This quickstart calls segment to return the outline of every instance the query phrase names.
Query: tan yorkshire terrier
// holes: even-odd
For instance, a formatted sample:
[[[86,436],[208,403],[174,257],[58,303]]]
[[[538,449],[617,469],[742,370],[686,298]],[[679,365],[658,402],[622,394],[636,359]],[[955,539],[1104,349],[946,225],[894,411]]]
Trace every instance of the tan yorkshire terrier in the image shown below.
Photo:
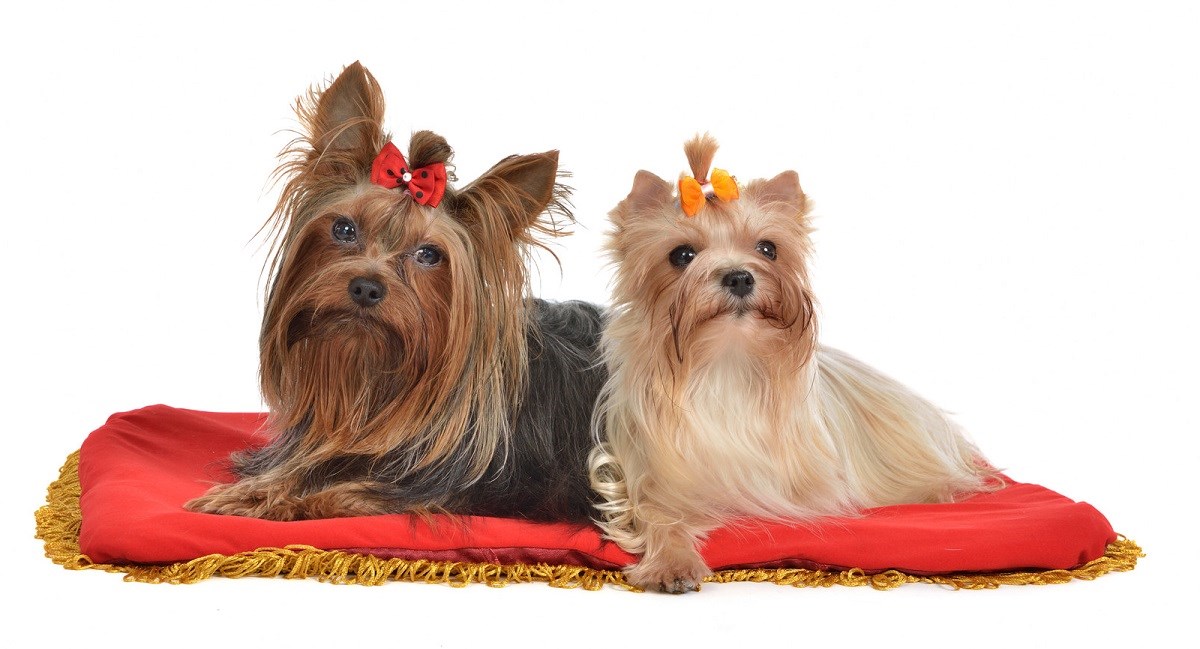
[[[577,302],[551,303],[529,298],[526,262],[538,235],[561,235],[558,225],[568,218],[556,151],[506,158],[460,190],[449,185],[451,149],[444,138],[426,130],[413,134],[404,156],[383,129],[384,99],[374,77],[358,63],[348,66],[325,90],[313,90],[298,102],[297,113],[305,132],[287,152],[278,173],[287,180],[272,222],[276,240],[260,338],[261,388],[269,409],[267,445],[237,454],[231,460],[236,482],[217,485],[185,506],[192,511],[286,520],[408,512],[439,512],[587,523],[595,516],[586,468],[592,407],[604,378],[597,356],[601,322],[597,307]]]
[[[607,245],[616,266],[612,316],[603,334],[602,355],[610,374],[593,417],[600,445],[590,459],[591,484],[603,497],[601,525],[607,536],[641,558],[625,575],[637,587],[674,593],[695,590],[711,571],[697,550],[709,531],[743,517],[807,521],[824,516],[855,515],[861,509],[895,504],[944,502],[995,486],[996,473],[944,413],[897,382],[844,353],[818,344],[816,314],[807,265],[812,249],[808,201],[793,170],[740,187],[727,172],[709,168],[718,144],[706,134],[685,144],[692,175],[681,178],[676,196],[672,184],[647,171],[638,171],[630,194],[610,214],[614,228]]]

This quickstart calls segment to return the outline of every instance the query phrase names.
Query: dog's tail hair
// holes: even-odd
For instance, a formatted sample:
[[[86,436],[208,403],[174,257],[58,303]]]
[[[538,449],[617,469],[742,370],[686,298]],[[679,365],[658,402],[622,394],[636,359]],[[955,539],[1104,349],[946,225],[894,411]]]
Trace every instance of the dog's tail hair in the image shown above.
[[[636,520],[628,493],[628,487],[622,468],[605,444],[599,444],[593,448],[588,458],[588,468],[591,487],[602,499],[595,507],[600,513],[600,520],[594,521],[602,529],[605,538],[615,541],[627,552],[639,554],[645,551],[644,536],[636,533]]]
[[[706,132],[702,135],[698,134],[684,144],[684,150],[694,178],[699,182],[703,182],[707,179],[714,156],[719,146],[715,138]]]
[[[981,491],[990,491],[1004,486],[998,470],[988,464],[963,430],[942,411],[901,384],[862,362],[836,349],[822,346],[817,353],[819,368],[817,391],[823,426],[837,433],[833,438],[840,447],[839,454],[847,460],[847,479],[855,484],[864,507],[924,502],[951,502]]]

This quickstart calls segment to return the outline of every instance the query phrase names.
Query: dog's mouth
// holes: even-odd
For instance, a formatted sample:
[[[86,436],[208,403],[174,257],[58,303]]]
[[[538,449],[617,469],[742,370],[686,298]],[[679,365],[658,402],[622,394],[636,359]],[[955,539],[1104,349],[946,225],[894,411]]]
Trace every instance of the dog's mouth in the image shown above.
[[[766,319],[770,317],[769,311],[760,306],[748,304],[744,302],[740,302],[726,312],[736,318],[743,318],[750,316]]]
[[[327,339],[335,337],[353,337],[382,328],[387,329],[385,325],[369,315],[366,310],[328,310],[302,309],[289,321],[287,329],[287,347],[290,348],[301,341],[313,339]]]
[[[787,326],[779,305],[765,304],[744,299],[730,300],[707,319],[727,318],[736,320],[749,318],[770,321]]]
[[[698,328],[708,324],[722,322],[731,323],[742,323],[748,326],[764,326],[781,330],[788,330],[798,326],[802,333],[811,326],[813,313],[812,304],[807,300],[802,300],[800,305],[790,309],[780,302],[762,299],[735,298],[724,301],[714,310],[706,314],[699,314],[691,328]],[[675,323],[677,328],[683,323]]]
[[[806,336],[815,325],[814,299],[806,288],[788,286],[780,286],[774,294],[758,294],[741,297],[731,296],[704,304],[690,299],[686,291],[681,292],[678,299],[671,304],[667,314],[675,355],[681,362],[687,342],[702,329],[706,329],[710,326],[721,327],[733,326],[744,330],[743,335],[758,337],[751,330],[762,331],[765,327],[786,333],[787,338]]]

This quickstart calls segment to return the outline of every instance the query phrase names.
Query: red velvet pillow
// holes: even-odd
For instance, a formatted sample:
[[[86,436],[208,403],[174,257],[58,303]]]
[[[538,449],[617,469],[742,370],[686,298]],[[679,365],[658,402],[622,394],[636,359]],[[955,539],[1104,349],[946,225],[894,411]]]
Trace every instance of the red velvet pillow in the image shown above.
[[[614,570],[636,560],[611,542],[603,541],[595,528],[494,518],[436,519],[430,523],[413,516],[397,515],[287,522],[193,513],[181,508],[184,502],[203,493],[210,484],[231,479],[224,466],[230,452],[263,442],[257,434],[264,415],[191,411],[158,405],[116,415],[88,437],[81,450],[79,470],[82,518],[79,536],[80,551],[99,563],[175,563],[210,554],[228,555],[261,548],[301,545],[387,557],[493,563],[548,563]],[[877,509],[860,518],[828,520],[809,526],[756,522],[713,532],[702,552],[713,569],[748,567],[839,569],[858,568],[870,573],[893,569],[915,575],[1022,570],[1070,569],[1102,556],[1117,536],[1101,512],[1040,486],[1019,483],[954,504],[896,506]]]

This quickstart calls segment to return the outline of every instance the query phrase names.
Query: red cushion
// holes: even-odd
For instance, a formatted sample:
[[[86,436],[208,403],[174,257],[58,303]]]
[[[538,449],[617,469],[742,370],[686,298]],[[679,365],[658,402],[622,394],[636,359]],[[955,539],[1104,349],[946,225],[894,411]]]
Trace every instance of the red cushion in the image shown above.
[[[390,557],[498,563],[550,563],[610,569],[630,564],[636,559],[600,537],[595,528],[478,517],[460,519],[436,518],[430,523],[408,514],[291,522],[279,522],[187,512],[181,504],[203,493],[211,483],[231,480],[224,463],[230,452],[264,442],[257,433],[264,416],[256,413],[210,413],[159,406],[114,415],[87,439],[81,449],[79,470],[82,518],[79,540],[82,552],[98,563],[174,563],[209,554],[225,554],[297,544]],[[860,568],[870,573],[891,569],[919,575],[1035,569],[1069,569],[1102,556],[1117,536],[1101,512],[1037,485],[1015,483],[1003,489],[953,504],[895,506],[872,510],[860,518],[831,519],[809,526],[756,522],[713,532],[702,553],[713,569],[740,567]]]

